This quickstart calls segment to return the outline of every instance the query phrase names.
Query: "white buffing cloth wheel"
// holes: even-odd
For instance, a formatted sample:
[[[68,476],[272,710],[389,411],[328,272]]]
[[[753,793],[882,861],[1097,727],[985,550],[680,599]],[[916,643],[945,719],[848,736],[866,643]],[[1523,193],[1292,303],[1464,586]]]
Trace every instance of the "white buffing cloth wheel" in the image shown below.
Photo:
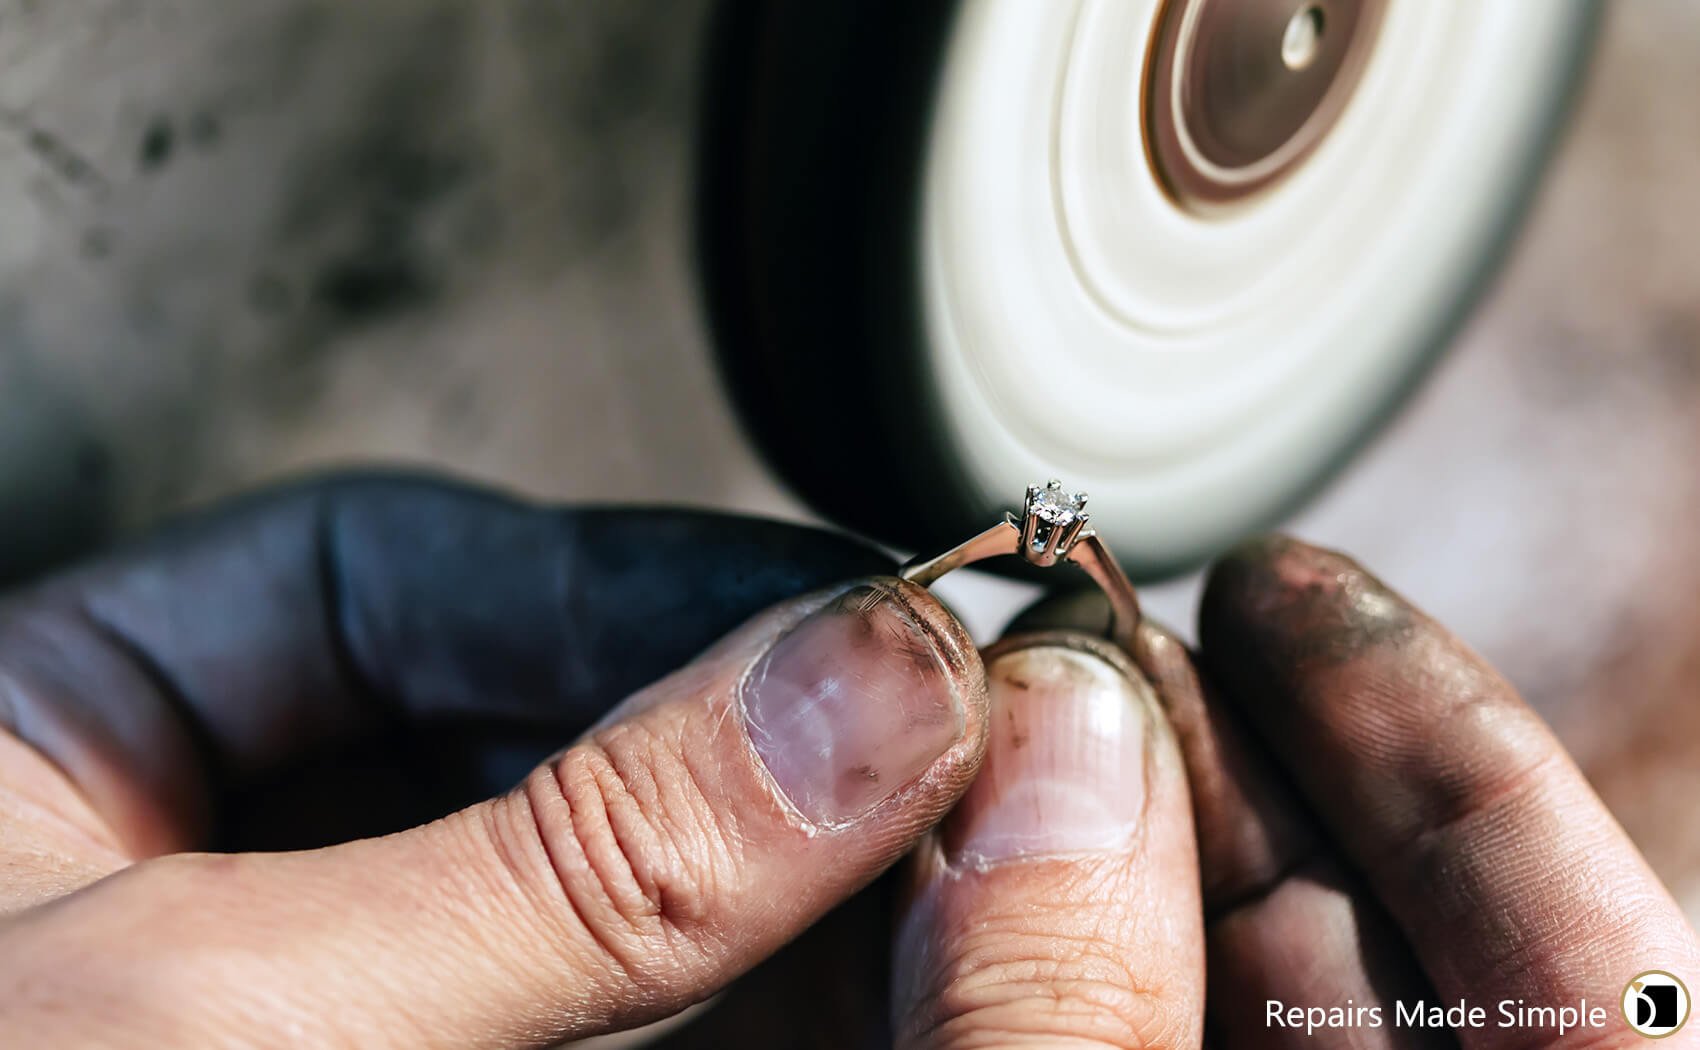
[[[828,516],[911,550],[952,545],[1009,507],[1031,482],[1057,476],[1092,495],[1093,523],[1133,573],[1150,579],[1189,567],[1293,508],[1386,417],[1478,298],[1525,208],[1578,80],[1598,11],[1588,0],[1499,3],[1446,0],[964,0],[929,21],[912,7],[873,0],[857,5],[753,4],[763,15],[737,27],[738,57],[722,65],[745,92],[714,124],[705,206],[708,280],[730,378],[758,438],[786,478]]]
[[[1388,407],[1470,302],[1529,187],[1557,107],[1566,98],[1590,12],[1580,3],[1391,2],[1360,83],[1330,132],[1291,174],[1237,208],[1199,211],[1178,205],[1153,168],[1141,129],[1142,81],[1159,0],[1084,0],[1067,4],[976,0],[962,8],[945,61],[925,173],[922,238],[926,348],[959,461],[973,484],[992,492],[1018,492],[1033,477],[1059,475],[1092,493],[1095,523],[1125,558],[1147,566],[1200,558],[1277,513],[1311,485]]]

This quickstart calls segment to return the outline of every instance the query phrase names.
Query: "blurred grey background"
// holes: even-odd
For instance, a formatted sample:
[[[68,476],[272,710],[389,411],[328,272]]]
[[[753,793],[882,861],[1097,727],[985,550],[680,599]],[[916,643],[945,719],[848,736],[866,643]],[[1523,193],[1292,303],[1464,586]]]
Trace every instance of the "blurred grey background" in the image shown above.
[[[710,358],[691,247],[692,187],[708,0],[243,0],[0,0],[0,574],[18,575],[184,508],[300,470],[375,460],[441,466],[547,499],[685,502],[804,518],[808,513],[772,480],[738,429]],[[1690,101],[1700,96],[1700,6],[1681,0],[1610,4],[1582,104],[1510,263],[1484,307],[1412,406],[1292,527],[1305,537],[1349,548],[1495,659],[1548,715],[1690,911],[1700,915],[1700,829],[1669,816],[1700,790],[1700,237],[1694,199],[1700,140]],[[990,584],[962,599],[977,630],[990,630],[1022,591]],[[1151,603],[1168,620],[1187,622],[1195,583],[1156,588]]]

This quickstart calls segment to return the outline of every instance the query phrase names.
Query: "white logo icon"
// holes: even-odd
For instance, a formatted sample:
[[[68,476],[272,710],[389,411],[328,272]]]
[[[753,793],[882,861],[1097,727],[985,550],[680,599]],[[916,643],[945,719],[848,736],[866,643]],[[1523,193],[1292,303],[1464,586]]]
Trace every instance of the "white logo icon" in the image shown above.
[[[1666,971],[1653,970],[1636,975],[1625,988],[1622,1000],[1623,1015],[1628,1025],[1639,1034],[1651,1038],[1663,1038],[1681,1029],[1688,1019],[1691,1004],[1688,991],[1682,981]]]

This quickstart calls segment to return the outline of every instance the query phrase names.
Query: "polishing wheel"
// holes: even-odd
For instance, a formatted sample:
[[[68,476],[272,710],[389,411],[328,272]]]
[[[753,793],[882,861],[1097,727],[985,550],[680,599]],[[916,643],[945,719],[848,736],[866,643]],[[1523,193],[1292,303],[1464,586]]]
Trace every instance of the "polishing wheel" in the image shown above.
[[[787,480],[826,515],[896,545],[925,550],[955,543],[995,517],[1035,479],[1058,476],[1091,493],[1095,524],[1132,571],[1149,579],[1187,567],[1293,508],[1389,415],[1483,290],[1527,203],[1578,80],[1597,12],[1584,0],[1510,4],[1449,0],[966,0],[959,4],[749,2],[732,4],[720,29],[701,198],[704,270],[726,373],[754,435]]]

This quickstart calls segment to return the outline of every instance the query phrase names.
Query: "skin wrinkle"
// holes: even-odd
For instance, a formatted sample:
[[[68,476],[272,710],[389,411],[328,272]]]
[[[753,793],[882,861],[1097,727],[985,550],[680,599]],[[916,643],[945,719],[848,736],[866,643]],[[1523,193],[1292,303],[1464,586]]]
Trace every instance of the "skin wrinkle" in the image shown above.
[[[1502,772],[1485,772],[1469,785],[1459,785],[1437,792],[1445,797],[1437,803],[1432,796],[1422,815],[1415,819],[1406,839],[1397,831],[1391,839],[1389,855],[1386,859],[1372,856],[1365,860],[1366,865],[1392,872],[1435,841],[1458,837],[1454,832],[1465,825],[1500,820],[1499,814],[1518,807],[1518,803],[1534,803],[1525,807],[1537,811],[1545,802],[1554,775],[1561,772],[1563,761],[1554,754],[1534,757],[1519,767]],[[1430,783],[1422,786],[1432,790],[1443,786]]]
[[[1444,926],[1482,914],[1491,898],[1509,896],[1530,901],[1592,900],[1602,903],[1580,914],[1561,917],[1536,907],[1527,914],[1495,921],[1466,968],[1460,968],[1456,979],[1465,986],[1489,975],[1510,976],[1534,971],[1581,943],[1596,951],[1611,942],[1609,931],[1634,927],[1628,919],[1635,909],[1623,907],[1634,899],[1619,892],[1599,892],[1598,869],[1610,844],[1605,834],[1592,833],[1582,842],[1563,818],[1543,816],[1540,786],[1536,785],[1498,806],[1480,810],[1454,825],[1415,841],[1409,856],[1392,858],[1380,876],[1409,885],[1408,893],[1427,893]],[[1548,865],[1543,856],[1524,859],[1514,847],[1519,838],[1550,833],[1572,846],[1564,865]],[[1617,877],[1607,880],[1614,888],[1636,884],[1634,867],[1612,863]],[[1556,944],[1561,949],[1543,956],[1543,947]],[[1470,851],[1460,850],[1458,840],[1462,840],[1473,844]],[[1579,936],[1578,925],[1598,930]],[[1543,829],[1530,832],[1536,822]]]
[[[525,785],[480,812],[486,841],[495,844],[496,869],[506,880],[506,886],[531,903],[507,919],[533,928],[540,918],[557,932],[545,941],[558,946],[563,972],[571,973],[587,969],[599,960],[619,961],[613,943],[600,939],[598,931],[573,896],[561,893],[561,878],[554,868],[558,858],[544,822],[535,784],[541,782],[542,773],[529,777]],[[611,986],[601,1001],[609,1007],[633,1002],[640,993],[622,964],[604,973]],[[578,1023],[606,1023],[608,1017],[582,1009],[571,1010],[564,1016]],[[461,863],[453,868],[456,874],[479,871],[482,866]],[[470,893],[467,900],[485,900],[482,894]],[[549,874],[541,875],[536,869],[540,864]],[[555,776],[552,762],[547,776]],[[523,816],[514,816],[514,810],[523,810]]]
[[[738,920],[718,922],[709,937],[688,936],[686,948],[700,949],[705,958],[688,966],[671,968],[677,979],[668,978],[664,990],[675,995],[695,995],[690,989],[703,987],[702,981],[719,981],[716,959],[715,944],[732,944],[740,953],[752,950],[752,936],[758,943],[801,921],[817,905],[825,905],[833,880],[851,878],[865,868],[870,876],[883,856],[893,858],[920,827],[935,820],[949,800],[944,792],[954,790],[942,781],[960,782],[958,774],[983,731],[983,712],[975,712],[976,732],[965,736],[949,758],[952,768],[935,774],[925,786],[926,795],[883,810],[865,836],[844,839],[840,849],[828,845],[807,848],[796,860],[822,868],[816,877],[827,880],[828,886],[814,885],[807,880],[784,885],[782,894],[767,894],[726,904]],[[609,755],[612,770],[626,760],[638,761],[657,748],[675,760],[688,753],[716,762],[707,768],[709,778],[731,778],[732,801],[739,804],[737,815],[757,823],[767,795],[761,782],[752,776],[739,782],[739,773],[753,773],[743,742],[727,732],[716,738],[738,746],[714,759],[703,743],[701,730],[714,724],[728,688],[749,662],[734,651],[716,656],[705,667],[695,667],[671,680],[665,689],[672,699],[667,704],[644,706],[636,718],[640,724],[671,725],[668,705],[689,699],[690,720],[661,734],[633,732],[629,721],[597,734],[595,742]],[[645,764],[648,774],[637,776],[613,773],[598,778],[597,794],[607,800],[608,823],[619,835],[620,806],[613,783],[616,779],[633,800],[642,820],[664,830],[669,813],[686,820],[670,790],[669,769],[658,760]],[[792,835],[783,827],[759,826],[762,837],[756,870],[744,873],[758,882],[785,874],[772,865],[800,846],[801,836]],[[658,851],[628,837],[620,851],[628,859],[638,885],[643,884],[646,858],[662,865],[697,856],[696,843],[661,843]],[[564,795],[575,804],[589,792],[576,790],[573,781],[563,775],[561,787],[539,793],[537,822],[544,827],[557,827],[560,821],[547,815],[551,796]],[[595,853],[599,847],[585,840],[596,837],[579,831],[571,837]],[[587,919],[593,926],[601,917],[594,907],[586,907]],[[713,680],[706,692],[695,684],[703,674]],[[665,923],[656,923],[662,937],[675,936]],[[716,798],[727,795],[727,784],[716,788]],[[711,894],[695,892],[701,881],[692,886],[693,896],[706,897]],[[748,797],[762,800],[754,808],[747,805]],[[721,882],[735,889],[748,883]],[[650,868],[651,873],[665,873],[665,868]],[[675,845],[687,852],[675,856]],[[648,1005],[658,1001],[654,992]],[[664,894],[650,899],[664,901]],[[764,641],[756,636],[751,644]],[[566,763],[557,764],[564,773]]]
[[[702,894],[690,883],[697,870],[682,862],[681,855],[689,848],[669,837],[661,823],[665,803],[654,772],[647,763],[658,760],[667,765],[666,775],[677,765],[671,748],[657,745],[647,727],[627,721],[597,732],[591,745],[602,760],[595,768],[608,830],[624,863],[618,874],[629,877],[642,895],[641,909],[631,908],[631,917],[652,920],[661,932],[681,919],[687,922],[700,918],[708,909],[701,907]],[[675,880],[683,885],[675,890]]]
[[[723,866],[711,868],[705,875],[704,895],[711,900],[726,899],[735,889],[735,880],[724,877],[723,873],[747,870],[756,860],[749,848],[748,814],[739,807],[717,815],[712,804],[711,778],[705,766],[712,755],[725,753],[717,749],[699,749],[683,746],[679,752],[689,791],[690,810],[684,818],[674,820],[673,833],[676,839],[693,828],[706,829],[714,838],[710,845],[710,854],[723,858]],[[700,921],[693,927],[699,935],[712,939],[723,952],[731,948],[728,933],[712,921]],[[726,712],[735,706],[729,696],[716,696],[713,736],[721,734],[726,723]],[[733,748],[745,763],[750,781],[759,782],[752,754],[746,745]]]
[[[1507,739],[1502,736],[1504,702],[1469,700],[1442,709],[1427,731],[1389,729],[1375,736],[1367,732],[1347,733],[1345,745],[1352,753],[1373,757],[1356,772],[1339,774],[1344,790],[1360,791],[1389,831],[1385,837],[1396,847],[1407,838],[1441,828],[1531,781],[1561,769],[1564,760],[1551,755],[1541,745],[1551,746],[1543,731]],[[1379,728],[1372,715],[1347,724]],[[1436,754],[1450,755],[1452,761],[1436,766]],[[1392,691],[1379,689],[1370,695],[1378,697]],[[1492,711],[1485,723],[1477,716]]]
[[[978,963],[974,938],[960,947],[956,962],[944,961],[938,972],[961,975],[945,979],[929,996],[933,1006],[919,1015],[931,1019],[913,1029],[912,1041],[925,1044],[932,1038],[951,1046],[946,1033],[954,1027],[985,1038],[1001,1032],[1059,1037],[1062,1032],[1077,1040],[1103,1046],[1168,1046],[1151,1035],[1166,1028],[1163,990],[1145,987],[1127,965],[1118,942],[1104,942],[1088,936],[1066,937],[1051,932],[1023,937],[1017,932],[989,928],[977,934],[987,940],[999,940],[990,963]],[[1032,941],[1033,950],[1022,951],[1022,941]]]
[[[729,811],[723,819],[709,800],[720,792],[705,788],[690,757],[695,749],[683,738],[659,741],[643,726],[643,756],[635,761],[627,757],[629,748],[608,748],[612,768],[637,806],[631,815],[643,822],[640,831],[654,830],[660,863],[641,873],[651,885],[665,931],[688,942],[712,931],[723,889],[734,885],[723,873],[745,870],[743,851],[733,846],[742,839],[735,827],[738,815]]]
[[[653,919],[661,914],[660,904],[644,885],[638,870],[644,862],[614,828],[608,784],[602,774],[609,759],[602,752],[574,749],[550,768],[558,799],[536,806],[538,830],[549,850],[555,873],[566,896],[586,924],[586,931],[617,965],[615,970],[643,996],[657,989],[653,966]],[[552,821],[549,811],[565,807],[565,813]]]
[[[916,997],[927,1008],[911,1013],[935,1018],[932,1027],[956,1020],[972,1028],[972,1014],[984,1008],[1006,1006],[1012,993],[1071,998],[1070,986],[1083,982],[1140,996],[1150,992],[1130,969],[1123,947],[1134,942],[1133,929],[1142,923],[1139,918],[1115,914],[1082,915],[1078,901],[1126,899],[1128,870],[1108,871],[1102,863],[1042,900],[1035,900],[1020,914],[979,914],[971,928],[955,927],[951,936],[925,938],[929,955],[925,969],[932,983]]]

